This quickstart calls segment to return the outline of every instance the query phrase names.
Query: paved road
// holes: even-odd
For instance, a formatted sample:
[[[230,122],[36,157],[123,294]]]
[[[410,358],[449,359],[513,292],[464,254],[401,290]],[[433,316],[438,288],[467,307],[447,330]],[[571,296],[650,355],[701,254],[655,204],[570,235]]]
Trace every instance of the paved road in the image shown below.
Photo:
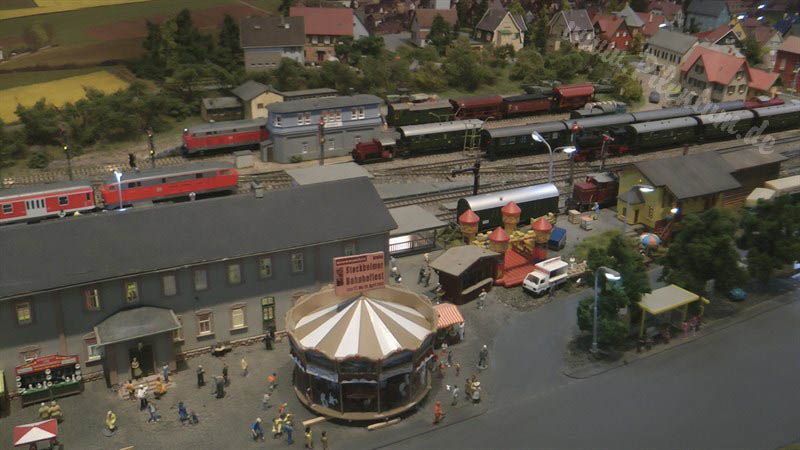
[[[496,402],[488,413],[460,422],[433,429],[429,426],[395,434],[385,433],[382,440],[371,439],[353,443],[359,448],[386,446],[390,448],[582,448],[648,449],[703,448],[748,449],[773,448],[800,439],[800,391],[796,387],[800,374],[800,361],[797,344],[800,340],[800,302],[794,302],[662,353],[588,379],[576,380],[560,374],[558,365],[568,334],[554,329],[559,324],[574,323],[574,307],[577,297],[564,302],[555,302],[531,314],[521,315],[498,335],[494,364],[500,375]]]

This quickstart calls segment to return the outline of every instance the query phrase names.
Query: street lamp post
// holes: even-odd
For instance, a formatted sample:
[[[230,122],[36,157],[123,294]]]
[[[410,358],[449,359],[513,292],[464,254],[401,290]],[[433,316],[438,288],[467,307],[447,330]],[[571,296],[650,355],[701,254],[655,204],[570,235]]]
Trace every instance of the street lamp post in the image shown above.
[[[608,281],[619,281],[621,277],[620,273],[614,270],[604,266],[600,266],[595,272],[594,299],[594,304],[593,333],[593,337],[591,349],[592,354],[598,352],[597,332],[598,310],[598,297],[599,275],[602,271]]]
[[[569,182],[568,180],[569,195],[566,200],[566,205],[565,205],[568,210],[571,208],[574,191],[573,175],[574,173],[574,155],[578,149],[573,145],[572,146],[568,146],[557,148],[556,151],[560,150],[568,155],[569,159]]]
[[[120,210],[124,209],[123,208],[122,198],[121,187],[121,183],[122,173],[118,170],[115,169],[113,172],[116,178],[117,182],[118,193],[120,206]]]
[[[320,149],[320,160],[319,165],[322,166],[324,165],[325,154],[324,153],[324,145],[325,141],[324,134],[324,129],[325,123],[323,119],[320,119],[318,126],[318,133]]]
[[[637,184],[632,187],[628,192],[629,194],[637,190],[643,193],[653,192],[656,189],[652,186],[643,184]],[[630,195],[626,195],[626,201],[627,207],[624,214],[623,219],[623,236],[627,230],[627,218],[629,211],[631,207],[630,199]]]
[[[550,156],[549,165],[548,179],[548,183],[552,183],[553,175],[553,165],[554,167],[553,151],[549,143],[545,140],[541,134],[534,130],[531,134],[532,139],[536,142],[545,144],[548,150]]]
[[[68,176],[70,181],[74,180],[73,179],[73,174],[71,164],[71,154],[70,154],[68,145],[63,145],[63,149],[65,153],[68,165]]]

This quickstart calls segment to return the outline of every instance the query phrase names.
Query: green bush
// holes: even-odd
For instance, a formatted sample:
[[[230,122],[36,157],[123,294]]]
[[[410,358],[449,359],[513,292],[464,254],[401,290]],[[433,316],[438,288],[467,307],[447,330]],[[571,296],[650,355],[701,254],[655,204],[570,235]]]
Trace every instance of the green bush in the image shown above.
[[[303,160],[304,160],[302,155],[292,155],[290,158],[290,162],[292,163],[296,163],[303,162]]]
[[[49,165],[50,159],[49,155],[44,152],[35,152],[30,157],[27,164],[29,168],[36,169],[45,169]]]

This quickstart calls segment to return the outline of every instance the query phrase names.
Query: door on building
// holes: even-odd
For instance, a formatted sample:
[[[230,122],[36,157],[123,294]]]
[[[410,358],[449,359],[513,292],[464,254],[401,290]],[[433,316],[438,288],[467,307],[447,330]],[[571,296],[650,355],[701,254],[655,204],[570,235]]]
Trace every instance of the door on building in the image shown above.
[[[634,225],[638,223],[639,212],[640,212],[638,208],[634,210],[634,216],[633,223]]]
[[[317,51],[317,61],[320,62],[324,62],[326,53],[323,51]]]
[[[151,345],[144,345],[140,347],[135,347],[129,350],[129,362],[133,360],[134,356],[138,360],[142,371],[142,375],[145,376],[153,375],[155,372],[155,366],[153,356],[153,350]],[[132,369],[131,370],[131,378],[133,376]]]
[[[267,297],[263,297],[261,301],[262,307],[262,312],[263,330],[264,332],[275,327],[275,300],[273,296],[269,296]]]

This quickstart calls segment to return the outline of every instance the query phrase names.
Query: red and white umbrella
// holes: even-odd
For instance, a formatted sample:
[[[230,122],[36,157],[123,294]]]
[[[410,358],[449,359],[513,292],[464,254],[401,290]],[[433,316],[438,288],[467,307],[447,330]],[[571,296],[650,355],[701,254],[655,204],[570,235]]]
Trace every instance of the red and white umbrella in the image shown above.
[[[43,421],[17,426],[14,429],[13,438],[14,446],[21,446],[42,441],[53,439],[57,437],[58,432],[56,419],[51,419]]]

